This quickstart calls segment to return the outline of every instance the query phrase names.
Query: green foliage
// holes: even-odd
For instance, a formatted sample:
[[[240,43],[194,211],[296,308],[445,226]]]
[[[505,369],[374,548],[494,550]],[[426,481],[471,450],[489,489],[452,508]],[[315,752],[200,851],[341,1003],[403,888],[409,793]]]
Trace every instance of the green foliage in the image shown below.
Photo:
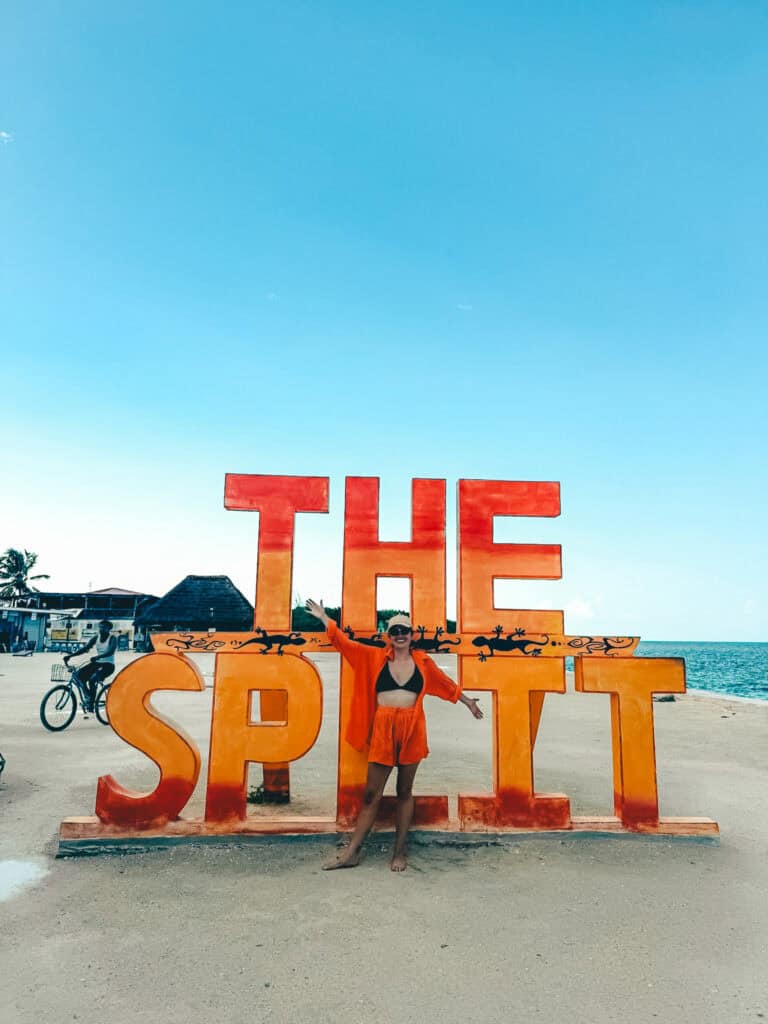
[[[401,609],[385,609],[381,610],[377,610],[378,629],[383,632],[386,628],[386,624],[390,618],[396,614],[410,614],[406,611]],[[448,619],[446,622],[446,632],[451,633],[456,633],[456,621]],[[425,625],[428,629],[434,629],[436,623],[420,623],[414,622],[414,626]]]
[[[37,563],[38,555],[29,551],[9,548],[0,557],[0,598],[14,602],[19,598],[40,591],[30,583],[34,580],[49,579],[49,574],[38,574],[31,576],[30,572]]]
[[[319,620],[310,614],[303,605],[298,605],[292,609],[291,618],[291,630],[301,632],[317,632],[322,630],[322,626]],[[340,608],[326,608],[326,614],[336,622],[340,622]]]
[[[291,622],[291,630],[301,632],[319,632],[321,628],[319,621],[307,612],[303,605],[298,605],[292,609]],[[387,621],[396,614],[409,614],[402,609],[377,609],[377,627],[382,633],[385,629]],[[340,623],[341,608],[326,608],[327,613],[335,622]],[[454,633],[456,629],[456,620],[448,620],[446,625],[448,633]],[[435,624],[424,624],[433,628]]]
[[[377,609],[377,628],[379,632],[385,632],[387,623],[394,615],[400,614],[409,615],[409,612],[402,609]]]

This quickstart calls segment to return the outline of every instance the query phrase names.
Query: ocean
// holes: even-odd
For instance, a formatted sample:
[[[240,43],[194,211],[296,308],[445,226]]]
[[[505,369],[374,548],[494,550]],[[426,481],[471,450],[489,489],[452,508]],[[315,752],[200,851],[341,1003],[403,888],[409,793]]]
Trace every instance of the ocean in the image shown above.
[[[655,657],[683,657],[686,663],[687,689],[711,692],[716,694],[768,700],[768,643],[753,643],[661,642],[641,641],[636,656]]]

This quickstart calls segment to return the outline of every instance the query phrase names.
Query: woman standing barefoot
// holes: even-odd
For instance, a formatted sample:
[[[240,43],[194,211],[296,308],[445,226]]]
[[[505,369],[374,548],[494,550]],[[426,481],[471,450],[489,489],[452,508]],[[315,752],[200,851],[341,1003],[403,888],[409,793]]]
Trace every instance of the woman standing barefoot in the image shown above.
[[[390,869],[399,873],[407,868],[406,844],[414,806],[412,788],[418,765],[428,752],[423,702],[425,695],[433,695],[449,701],[463,703],[477,720],[483,717],[476,699],[466,698],[458,686],[423,652],[412,650],[412,624],[406,615],[395,615],[387,624],[388,647],[381,648],[360,644],[346,636],[328,616],[322,604],[309,599],[306,603],[307,610],[322,622],[332,643],[355,670],[355,677],[350,720],[346,740],[361,752],[368,746],[368,772],[363,805],[349,843],[324,869],[355,867],[359,862],[362,843],[375,822],[381,797],[393,767],[397,767],[396,840]]]

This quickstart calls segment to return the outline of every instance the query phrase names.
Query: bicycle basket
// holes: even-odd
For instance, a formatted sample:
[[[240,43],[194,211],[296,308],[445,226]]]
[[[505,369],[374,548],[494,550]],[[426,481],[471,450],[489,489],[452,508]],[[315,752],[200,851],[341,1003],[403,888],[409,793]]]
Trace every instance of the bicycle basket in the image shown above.
[[[69,667],[63,664],[53,664],[51,667],[51,673],[50,678],[52,682],[68,682],[70,678],[72,671]]]

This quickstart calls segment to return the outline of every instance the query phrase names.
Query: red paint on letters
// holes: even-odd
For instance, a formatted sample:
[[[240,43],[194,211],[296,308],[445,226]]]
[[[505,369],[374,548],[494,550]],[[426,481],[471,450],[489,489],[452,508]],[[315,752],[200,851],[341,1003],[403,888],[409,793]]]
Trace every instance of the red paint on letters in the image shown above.
[[[492,795],[463,795],[459,797],[459,815],[465,825],[481,825],[492,828],[515,827],[537,829],[570,828],[570,801],[564,794],[531,794],[524,789],[507,788]]]
[[[354,824],[362,806],[365,788],[363,785],[339,787],[337,791],[337,823],[343,827],[352,827]]]
[[[436,795],[414,796],[414,811],[412,824],[416,827],[422,827],[427,826],[441,828],[447,828],[449,821],[448,797]],[[393,827],[396,823],[397,798],[393,796],[384,796],[381,801],[377,818],[377,825]]]
[[[634,829],[640,826],[658,825],[659,821],[658,802],[637,800],[629,800],[614,791],[614,798],[615,812],[627,829]]]
[[[486,550],[493,542],[493,516],[503,516],[552,517],[560,515],[560,483],[536,481],[493,481],[461,479],[459,483],[459,502],[462,546],[470,550],[475,549]],[[551,550],[557,546],[540,546],[544,550]]]
[[[177,778],[164,775],[154,792],[140,795],[122,786],[110,775],[99,777],[97,784],[96,807],[95,813],[102,822],[109,825],[140,829],[160,827],[178,818],[194,791],[196,779]]]
[[[206,798],[205,820],[209,822],[224,822],[234,820],[241,821],[246,818],[246,790],[245,785],[230,786],[208,782]]]
[[[233,510],[260,511],[259,554],[270,552],[293,552],[294,521],[296,512],[328,512],[329,477],[272,476],[230,473],[225,476],[225,508]]]
[[[443,550],[445,546],[446,497],[446,482],[440,479],[413,479],[412,484],[412,540],[408,542],[379,542],[379,477],[347,477],[346,483],[344,547],[350,551],[364,551],[373,554],[382,551],[391,554],[417,549],[429,551]]]
[[[426,795],[414,797],[414,807],[413,826],[448,827],[449,817],[448,796]],[[353,828],[363,805],[365,786],[350,786],[339,789],[337,799],[337,822],[340,827]],[[376,821],[377,827],[390,827],[395,826],[397,797],[385,796],[381,801]]]

